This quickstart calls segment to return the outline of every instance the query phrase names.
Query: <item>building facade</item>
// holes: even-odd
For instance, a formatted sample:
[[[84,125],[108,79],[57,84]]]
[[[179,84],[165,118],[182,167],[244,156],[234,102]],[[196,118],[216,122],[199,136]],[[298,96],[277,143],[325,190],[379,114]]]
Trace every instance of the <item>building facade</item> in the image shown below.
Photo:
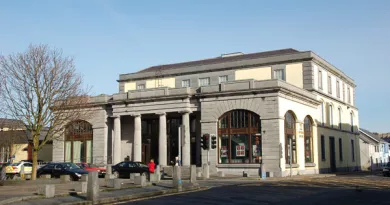
[[[361,166],[362,170],[382,170],[382,167],[387,164],[390,160],[389,149],[389,143],[383,140],[380,136],[365,129],[359,128],[360,136],[360,146]]]
[[[119,92],[112,95],[101,95],[90,98],[95,113],[93,117],[72,122],[65,126],[66,134],[53,142],[53,161],[86,161],[98,164],[115,164],[127,158],[131,160],[147,162],[152,158],[163,167],[171,165],[179,154],[179,145],[181,149],[181,161],[183,166],[209,164],[211,174],[222,171],[228,174],[241,174],[245,171],[251,174],[257,174],[261,163],[271,176],[286,176],[290,174],[311,174],[335,171],[345,171],[358,169],[360,165],[358,129],[359,125],[358,110],[355,105],[355,83],[350,77],[311,51],[299,51],[292,49],[279,50],[249,54],[236,53],[223,55],[217,58],[151,67],[132,74],[123,74],[118,77]],[[201,137],[205,134],[215,135],[217,139],[217,148],[206,151],[201,148]]]

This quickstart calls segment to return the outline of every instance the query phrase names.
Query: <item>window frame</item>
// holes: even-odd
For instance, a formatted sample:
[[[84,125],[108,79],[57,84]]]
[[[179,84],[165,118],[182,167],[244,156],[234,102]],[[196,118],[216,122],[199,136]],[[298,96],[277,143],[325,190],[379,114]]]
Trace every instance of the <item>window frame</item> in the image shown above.
[[[224,76],[219,76],[219,85],[221,83],[228,82],[228,75],[222,75]],[[223,80],[223,78],[227,79],[225,81],[221,81],[222,78]]]
[[[328,75],[328,83],[327,81],[328,85],[328,93],[331,94],[332,94],[332,80],[331,75]]]
[[[202,78],[199,78],[198,81],[199,87],[204,86],[206,86],[210,85],[210,77],[206,77]],[[208,84],[201,84],[202,80],[204,80],[207,79],[208,80]]]
[[[339,99],[340,97],[340,82],[338,79],[336,82],[336,95]]]
[[[326,144],[325,140],[325,136],[323,135],[321,135],[321,140],[320,138],[321,142],[320,141],[321,145],[320,146],[321,150],[321,157],[322,161],[326,161],[326,154],[325,145],[326,147],[325,143]]]
[[[146,88],[146,85],[144,84],[138,84],[137,86],[137,90],[142,90]]]
[[[321,90],[323,90],[323,77],[322,72],[320,69],[318,72],[318,88]]]
[[[297,160],[298,156],[297,157],[298,151],[298,146],[296,132],[296,121],[295,114],[291,111],[287,111],[284,118],[285,136],[285,162],[286,164],[290,164],[288,153],[288,148],[289,140],[291,137],[292,147],[292,160],[291,164],[297,164]],[[288,116],[290,115],[291,122],[287,119],[287,115]],[[295,154],[293,153],[295,150]],[[295,144],[295,148],[294,146]]]
[[[186,80],[182,80],[181,87],[182,85],[182,88],[190,87],[191,86],[190,79],[184,79]],[[184,86],[184,82],[188,82],[188,86]]]
[[[339,114],[339,129],[342,130],[342,114],[341,107],[338,108]]]
[[[350,105],[351,101],[351,97],[350,95],[351,91],[350,93],[350,88],[351,87],[347,86],[347,101]]]
[[[304,146],[304,151],[305,163],[312,163],[314,162],[313,145],[313,126],[312,119],[308,116],[306,116],[304,120],[304,141],[305,139]],[[308,137],[309,139],[309,143],[310,161],[306,161],[307,153],[308,149],[307,151],[306,140]]]
[[[329,111],[328,109],[328,113],[329,117],[328,115],[329,119],[329,126],[333,128],[334,124],[333,126],[334,122],[333,117],[333,105],[331,104],[330,103],[328,107]]]
[[[91,163],[93,160],[93,129],[92,124],[86,121],[82,120],[76,120],[66,125],[65,129],[64,150],[64,161],[66,161],[67,157],[66,150],[67,142],[70,142],[70,159],[72,163],[75,161],[74,156],[74,142],[78,142],[76,141],[82,142],[82,145],[84,149],[84,156],[79,155],[84,159],[80,159],[80,163],[87,163],[88,159],[88,154],[91,150],[91,155],[90,157]],[[88,141],[91,141],[91,149],[90,151],[88,147]]]
[[[273,69],[273,79],[276,79],[286,81],[286,76],[285,69],[283,68],[279,68],[277,69]],[[275,73],[279,71],[283,72],[282,73],[282,79],[276,78],[276,77]]]

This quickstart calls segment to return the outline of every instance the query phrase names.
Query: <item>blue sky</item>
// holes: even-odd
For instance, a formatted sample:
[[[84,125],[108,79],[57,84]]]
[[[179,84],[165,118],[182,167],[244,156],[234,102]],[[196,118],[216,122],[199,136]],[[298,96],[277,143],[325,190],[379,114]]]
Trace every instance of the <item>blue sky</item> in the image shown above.
[[[121,73],[130,73],[150,66],[219,56],[220,54],[239,51],[246,53],[285,48],[295,48],[299,50],[312,50],[342,70],[354,79],[357,85],[356,97],[360,116],[360,126],[377,132],[390,132],[390,111],[389,107],[390,95],[388,83],[390,72],[389,64],[390,52],[390,1],[383,0],[373,1],[308,1],[299,0],[295,1],[225,0],[180,0],[106,1],[100,0],[28,1],[14,0],[0,2],[0,54],[6,55],[11,53],[25,50],[29,44],[47,44],[63,49],[65,55],[69,55],[75,57],[77,69],[84,77],[85,83],[93,87],[92,94],[110,94],[118,92],[118,85],[116,81]]]

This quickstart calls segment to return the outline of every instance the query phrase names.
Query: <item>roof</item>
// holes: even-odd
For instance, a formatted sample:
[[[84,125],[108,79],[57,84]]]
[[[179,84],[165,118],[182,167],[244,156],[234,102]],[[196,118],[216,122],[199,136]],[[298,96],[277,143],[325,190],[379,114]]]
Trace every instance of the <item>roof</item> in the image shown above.
[[[23,122],[19,120],[12,119],[0,118],[0,128],[23,128],[24,126]]]
[[[31,136],[30,132],[23,130],[10,130],[6,131],[0,131],[0,140],[9,139],[11,139],[7,142],[16,143],[27,143],[29,139],[30,140],[31,140]],[[47,133],[48,129],[49,128],[45,128],[41,131],[39,139],[40,141],[43,140]]]
[[[377,135],[365,129],[361,128],[360,127],[359,132],[368,137],[377,142],[382,142],[383,140]]]
[[[201,60],[178,63],[154,66],[147,68],[137,72],[138,73],[151,72],[156,71],[162,69],[164,70],[180,68],[203,65],[219,63],[223,63],[235,61],[254,59],[280,55],[296,53],[300,53],[298,52],[300,51],[290,48],[286,49],[276,50],[270,51],[253,53],[249,54],[236,55],[225,57],[220,57]]]

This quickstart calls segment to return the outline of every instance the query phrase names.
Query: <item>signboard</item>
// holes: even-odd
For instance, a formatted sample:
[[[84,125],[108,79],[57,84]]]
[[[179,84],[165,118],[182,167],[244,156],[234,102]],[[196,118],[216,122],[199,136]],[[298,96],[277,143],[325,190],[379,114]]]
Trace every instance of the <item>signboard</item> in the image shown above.
[[[221,146],[221,152],[220,156],[221,158],[224,157],[228,157],[228,153],[227,146]]]
[[[242,143],[236,146],[236,156],[239,157],[245,157],[245,145]]]

